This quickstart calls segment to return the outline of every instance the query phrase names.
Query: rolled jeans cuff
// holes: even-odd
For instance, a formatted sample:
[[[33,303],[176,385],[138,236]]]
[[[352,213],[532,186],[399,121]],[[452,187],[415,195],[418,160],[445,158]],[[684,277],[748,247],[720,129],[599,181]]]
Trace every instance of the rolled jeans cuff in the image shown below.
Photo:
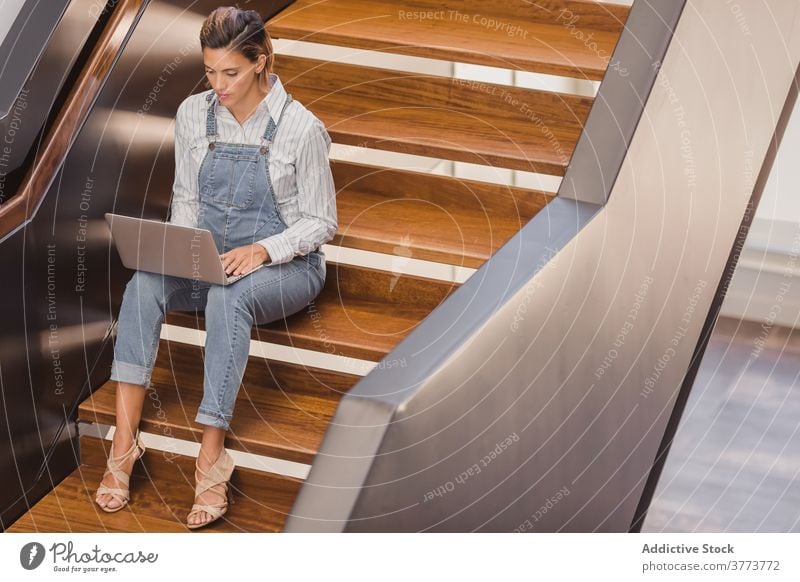
[[[230,419],[227,419],[219,415],[207,412],[199,409],[194,422],[211,426],[228,431],[230,427]]]
[[[110,380],[112,380],[149,387],[152,373],[152,370],[138,365],[114,360],[112,363]]]

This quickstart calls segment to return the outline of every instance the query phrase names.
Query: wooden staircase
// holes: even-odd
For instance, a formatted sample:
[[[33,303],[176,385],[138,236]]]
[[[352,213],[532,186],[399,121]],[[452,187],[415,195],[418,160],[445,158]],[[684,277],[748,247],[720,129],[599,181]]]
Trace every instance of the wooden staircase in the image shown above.
[[[275,68],[291,94],[321,118],[336,143],[562,176],[593,100],[588,97],[466,81],[278,54]],[[628,12],[626,7],[580,0],[486,1],[299,0],[267,23],[272,37],[291,39],[589,79],[601,78],[610,56]],[[110,440],[98,438],[105,426],[114,424],[116,382],[107,381],[79,406],[80,466],[7,531],[181,531],[193,498],[194,456],[202,429],[193,419],[202,396],[202,347],[182,340],[162,339],[141,426],[146,444],[155,443],[159,434],[189,444],[184,454],[149,447],[142,464],[136,463],[131,488],[132,504],[116,514],[105,514],[92,501],[105,466]],[[554,197],[554,193],[353,162],[333,161],[340,228],[332,245],[459,266],[478,267]],[[341,397],[360,379],[359,373],[250,356],[226,445],[239,461],[232,483],[236,500],[225,517],[203,531],[279,531],[302,484],[302,477],[267,470],[284,462],[301,469],[312,462]],[[309,308],[282,321],[252,329],[254,345],[272,344],[377,363],[459,285],[454,282],[329,261],[325,289]],[[173,328],[195,336],[205,328],[202,313],[170,312],[165,322]],[[265,457],[280,461],[263,469],[258,461]],[[595,45],[582,41],[590,34]]]

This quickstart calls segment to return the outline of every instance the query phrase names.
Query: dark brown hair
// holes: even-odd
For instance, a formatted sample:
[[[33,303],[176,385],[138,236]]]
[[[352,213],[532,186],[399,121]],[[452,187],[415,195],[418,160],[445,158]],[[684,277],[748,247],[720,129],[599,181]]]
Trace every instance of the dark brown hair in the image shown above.
[[[257,62],[261,53],[266,55],[266,65],[261,73],[262,78],[272,72],[274,57],[272,43],[261,16],[256,10],[242,10],[235,6],[222,6],[215,9],[207,16],[202,25],[200,35],[201,50],[206,47],[214,49],[229,48],[237,50],[253,63]]]

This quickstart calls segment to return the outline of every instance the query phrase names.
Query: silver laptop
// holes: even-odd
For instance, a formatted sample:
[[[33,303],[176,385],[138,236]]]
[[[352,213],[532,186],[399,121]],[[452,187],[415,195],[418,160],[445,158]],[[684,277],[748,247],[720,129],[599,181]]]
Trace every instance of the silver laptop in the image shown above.
[[[169,224],[158,220],[144,219],[109,213],[105,213],[105,217],[110,227],[113,239],[123,263],[127,268],[197,280],[216,284],[227,285],[265,266],[265,263],[246,273],[231,277],[226,274],[211,232],[206,229]]]

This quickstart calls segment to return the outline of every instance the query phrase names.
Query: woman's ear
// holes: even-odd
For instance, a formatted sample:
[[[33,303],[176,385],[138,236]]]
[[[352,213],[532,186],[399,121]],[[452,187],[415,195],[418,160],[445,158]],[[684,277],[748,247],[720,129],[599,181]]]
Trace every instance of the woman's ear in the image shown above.
[[[259,55],[258,60],[259,67],[257,71],[257,72],[260,76],[265,70],[267,58],[263,53]]]

